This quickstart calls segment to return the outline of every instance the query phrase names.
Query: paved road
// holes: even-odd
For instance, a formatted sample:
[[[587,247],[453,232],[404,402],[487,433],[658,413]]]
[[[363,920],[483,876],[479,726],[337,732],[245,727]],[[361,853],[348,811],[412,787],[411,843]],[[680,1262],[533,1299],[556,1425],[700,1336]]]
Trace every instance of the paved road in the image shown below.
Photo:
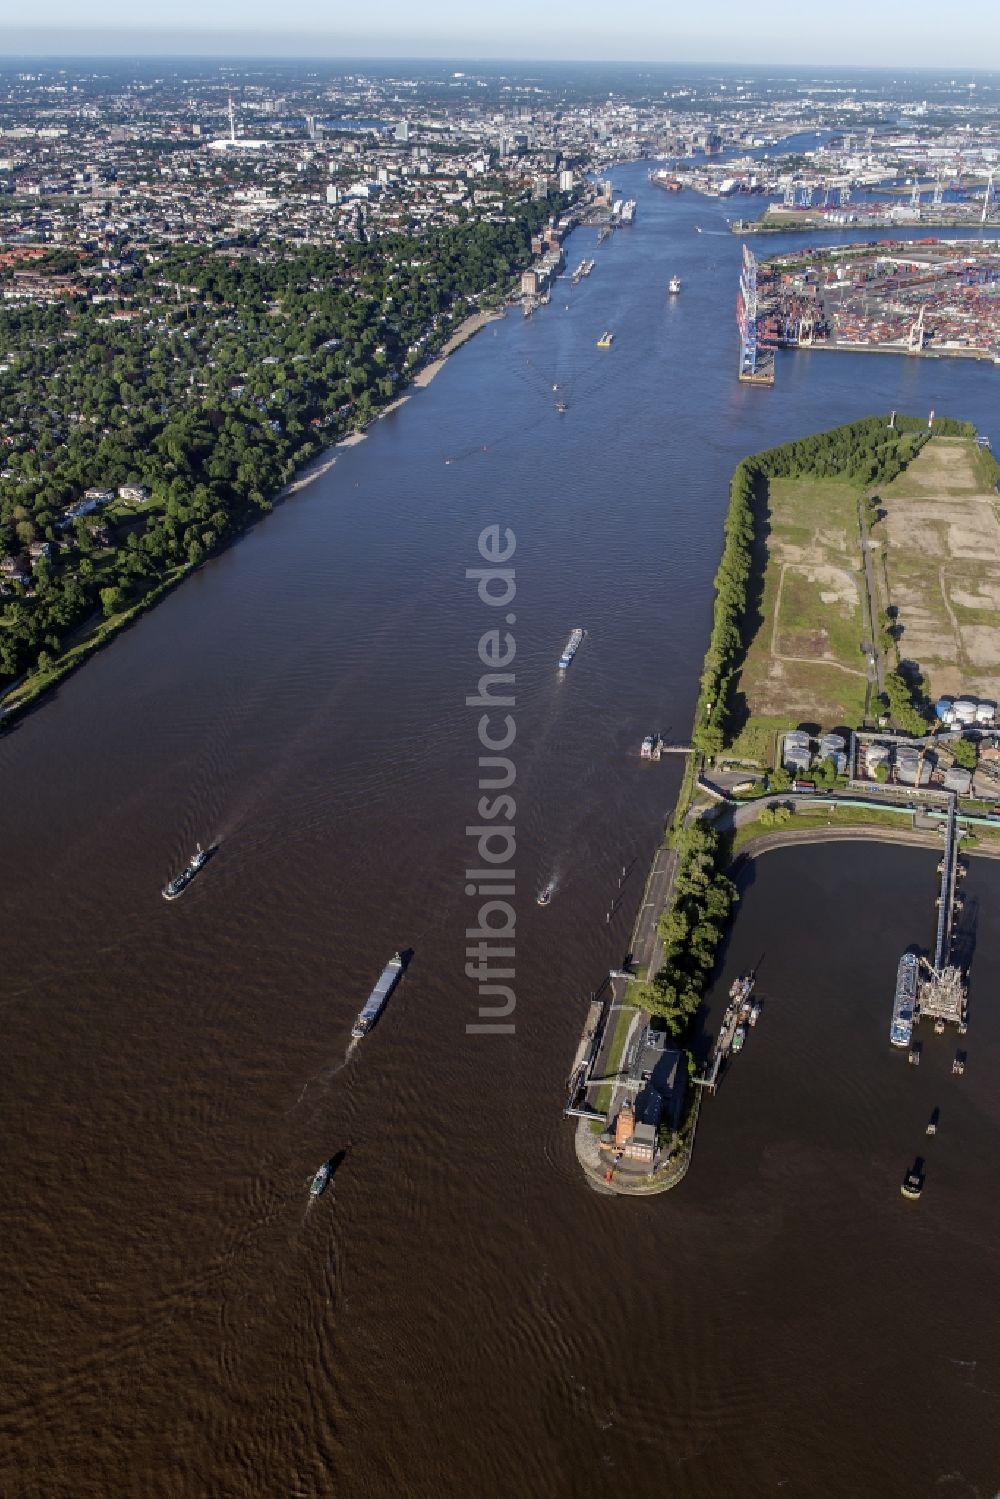
[[[674,850],[662,846],[657,854],[649,875],[634,930],[632,960],[634,967],[646,966],[651,975],[662,965],[662,945],[656,930],[656,923],[667,903],[676,865],[677,856]]]

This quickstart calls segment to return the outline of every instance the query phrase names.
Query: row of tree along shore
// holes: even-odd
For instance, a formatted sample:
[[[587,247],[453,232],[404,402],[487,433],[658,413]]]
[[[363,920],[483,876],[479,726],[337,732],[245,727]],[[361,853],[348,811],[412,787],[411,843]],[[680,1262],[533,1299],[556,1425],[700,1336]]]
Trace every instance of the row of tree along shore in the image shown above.
[[[400,233],[365,244],[318,245],[264,256],[250,243],[223,249],[168,247],[161,256],[120,254],[120,302],[71,296],[54,306],[14,305],[0,312],[0,340],[15,377],[0,381],[0,429],[5,455],[0,484],[0,692],[10,687],[5,716],[24,707],[207,557],[237,537],[262,514],[302,467],[385,409],[440,350],[468,313],[504,302],[515,274],[532,260],[532,238],[566,200],[554,195],[550,200],[510,202],[503,215],[437,230],[418,239]],[[74,252],[74,268],[86,273],[85,254]]]

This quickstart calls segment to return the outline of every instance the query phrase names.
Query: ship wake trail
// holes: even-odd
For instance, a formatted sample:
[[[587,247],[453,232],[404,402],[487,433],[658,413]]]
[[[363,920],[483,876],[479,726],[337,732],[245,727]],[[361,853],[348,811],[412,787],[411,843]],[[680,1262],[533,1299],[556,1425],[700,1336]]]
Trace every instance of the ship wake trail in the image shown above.
[[[352,1038],[349,1043],[345,1052],[343,1060],[336,1066],[329,1070],[324,1069],[316,1073],[303,1084],[301,1091],[295,1102],[285,1113],[285,1118],[301,1105],[309,1089],[318,1083],[328,1084],[342,1072],[346,1069],[358,1045],[358,1038]]]

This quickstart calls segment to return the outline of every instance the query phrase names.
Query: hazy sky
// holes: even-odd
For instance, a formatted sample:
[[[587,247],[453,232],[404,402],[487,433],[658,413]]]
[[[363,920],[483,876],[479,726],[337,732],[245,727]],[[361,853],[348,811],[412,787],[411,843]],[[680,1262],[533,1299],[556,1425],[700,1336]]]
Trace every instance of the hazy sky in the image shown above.
[[[18,6],[20,27],[9,24],[15,14],[11,0],[0,0],[0,45],[4,52],[59,55],[125,53],[347,57],[398,56],[795,63],[1000,69],[1000,4],[995,0],[967,0],[961,4],[943,4],[938,0],[841,0],[826,5],[800,0],[768,0],[752,5],[732,0],[664,5],[661,0],[497,0],[485,5],[463,0],[381,0],[369,6],[326,6],[299,0],[148,0],[139,6],[132,0],[49,0],[41,9],[45,27],[24,27],[25,11]]]

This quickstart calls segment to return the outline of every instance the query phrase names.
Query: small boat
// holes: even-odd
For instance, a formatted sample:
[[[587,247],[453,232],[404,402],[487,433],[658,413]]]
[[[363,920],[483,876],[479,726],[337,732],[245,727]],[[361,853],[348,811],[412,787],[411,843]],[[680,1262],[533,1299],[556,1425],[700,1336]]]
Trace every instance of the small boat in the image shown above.
[[[597,341],[597,347],[604,349],[611,347],[614,339],[613,331],[605,330]]]
[[[681,289],[681,283],[680,279],[677,275],[673,275],[670,279],[668,285],[668,290],[671,295],[676,295],[680,293]]]
[[[923,1174],[915,1168],[906,1172],[901,1188],[901,1195],[911,1200],[915,1200],[920,1197],[923,1185]]]
[[[202,849],[201,844],[196,844],[196,851],[191,857],[188,864],[182,872],[169,881],[162,891],[163,898],[167,900],[173,900],[179,897],[204,866],[212,853],[212,849]]]
[[[952,1065],[952,1074],[959,1076],[964,1075],[965,1065],[965,1059],[964,1054],[958,1053],[954,1059]]]
[[[547,906],[550,902],[554,893],[555,885],[555,881],[549,881],[537,896],[537,904],[540,906]]]
[[[746,1033],[745,1026],[739,1023],[734,1033],[732,1043],[732,1050],[735,1052],[741,1050],[744,1044]]]
[[[911,1043],[908,1054],[908,1062],[912,1065],[919,1066],[921,1054],[921,1044],[915,1041]]]
[[[564,414],[568,409],[567,403],[563,401],[556,401],[556,411],[561,414]]]
[[[311,1197],[317,1197],[322,1194],[331,1179],[332,1171],[331,1161],[327,1160],[323,1163],[314,1175],[309,1189]]]
[[[761,1013],[762,1007],[759,1002],[754,1002],[751,1007],[749,1014],[749,1023],[752,1028],[756,1025]]]

